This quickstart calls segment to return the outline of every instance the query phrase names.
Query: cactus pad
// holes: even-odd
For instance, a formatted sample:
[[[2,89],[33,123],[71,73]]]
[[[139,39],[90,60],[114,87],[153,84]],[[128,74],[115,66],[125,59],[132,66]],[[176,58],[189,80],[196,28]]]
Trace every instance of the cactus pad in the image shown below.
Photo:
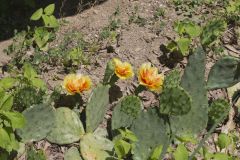
[[[113,147],[113,143],[109,140],[105,138],[95,135],[91,133],[88,133],[81,138],[80,143],[80,151],[82,156],[84,160],[104,160],[112,156],[108,153],[112,151]]]
[[[215,123],[220,118],[222,114],[226,114],[226,117],[230,109],[230,105],[229,104],[226,100],[220,99],[217,100],[213,101],[211,105],[209,107],[209,114],[208,112],[209,120],[209,124],[211,125]]]
[[[110,82],[110,81],[112,77],[114,74],[114,65],[111,59],[107,64],[105,71],[103,82],[105,84],[111,83]]]
[[[112,130],[117,129],[123,127],[130,127],[134,119],[138,117],[138,116],[141,111],[141,102],[139,98],[135,96],[127,96],[123,98],[120,103],[117,104],[114,109],[112,116]]]
[[[187,114],[179,116],[172,116],[170,117],[170,121],[173,132],[176,132],[176,134],[185,134],[190,133],[195,135],[202,131],[207,125],[208,117],[208,105],[207,92],[206,88],[204,74],[205,76],[205,60],[206,56],[205,53],[201,47],[200,47],[196,49],[196,51],[189,58],[188,65],[186,66],[184,74],[181,81],[181,86],[191,95],[192,101],[192,106],[190,110]]]
[[[81,159],[80,154],[77,148],[76,147],[72,147],[66,151],[64,155],[64,160],[82,160],[82,157]]]
[[[69,144],[77,141],[81,138],[79,137],[84,134],[84,129],[82,123],[79,118],[77,114],[73,111],[68,108],[64,107],[60,108],[58,108],[55,113],[55,119],[54,124],[50,133],[47,137],[47,141],[48,140],[53,143],[60,144]]]
[[[166,88],[171,88],[178,87],[180,84],[181,79],[180,74],[181,73],[177,70],[173,70],[165,77],[164,82],[164,83],[163,87]]]
[[[207,87],[208,89],[212,89],[225,88],[230,87],[239,82],[240,82],[240,59],[228,56],[226,57],[225,57],[216,62],[212,68],[211,69],[208,78]]]
[[[50,132],[54,123],[54,112],[52,108],[43,104],[38,104],[40,105],[35,105],[27,109],[23,112],[26,122],[25,126],[22,128],[17,130],[17,134],[21,137],[23,142],[39,141],[40,140],[46,137]]]
[[[190,97],[189,95],[183,88],[179,87],[174,87],[176,88],[165,88],[160,96],[160,113],[164,114],[173,115],[182,115],[186,114],[190,111],[192,102]]]
[[[134,149],[133,150],[134,154],[133,159],[138,160],[149,159],[153,151],[157,146],[162,145],[163,147],[164,152],[168,146],[169,141],[169,137],[167,133],[168,127],[165,123],[163,119],[159,117],[158,111],[154,108],[155,109],[150,109],[146,112],[143,111],[139,116],[133,123],[131,129],[137,137],[139,141],[138,141],[134,144],[136,145]]]
[[[87,105],[86,110],[86,128],[87,132],[93,132],[103,120],[107,109],[107,105],[109,104],[109,90],[110,86],[109,85],[103,86],[105,85],[100,85],[94,89]]]

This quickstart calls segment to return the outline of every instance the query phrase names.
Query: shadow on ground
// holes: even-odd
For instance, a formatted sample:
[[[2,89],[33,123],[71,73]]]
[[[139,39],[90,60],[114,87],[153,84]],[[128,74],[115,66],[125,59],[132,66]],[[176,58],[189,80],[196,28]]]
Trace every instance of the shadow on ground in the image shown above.
[[[107,0],[0,0],[0,41],[2,41],[10,38],[14,36],[14,30],[20,31],[22,30],[26,30],[27,26],[30,26],[34,23],[30,21],[30,17],[34,11],[35,11],[39,8],[47,6],[48,4],[55,3],[56,6],[55,15],[58,18],[70,16],[72,16],[94,5],[100,4]]]

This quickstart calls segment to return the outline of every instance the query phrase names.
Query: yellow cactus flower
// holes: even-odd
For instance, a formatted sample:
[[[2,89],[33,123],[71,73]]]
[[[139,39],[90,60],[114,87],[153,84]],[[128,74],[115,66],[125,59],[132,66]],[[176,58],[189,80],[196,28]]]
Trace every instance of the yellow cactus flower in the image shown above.
[[[163,81],[164,81],[164,77],[163,75],[158,73],[158,69],[156,67],[152,67],[151,64],[152,63],[145,63],[143,64],[142,64],[139,70],[139,74],[138,77],[140,84],[148,88],[152,91],[158,92],[158,93],[162,91]]]
[[[81,93],[84,91],[86,91],[90,89],[92,83],[90,78],[88,77],[90,76],[86,76],[79,74],[70,74],[68,75],[64,78],[63,87],[68,93],[74,95],[72,94]]]
[[[134,74],[131,64],[127,62],[121,62],[119,59],[115,58],[114,57],[113,62],[115,66],[115,74],[121,79],[126,79],[130,78],[134,76]]]

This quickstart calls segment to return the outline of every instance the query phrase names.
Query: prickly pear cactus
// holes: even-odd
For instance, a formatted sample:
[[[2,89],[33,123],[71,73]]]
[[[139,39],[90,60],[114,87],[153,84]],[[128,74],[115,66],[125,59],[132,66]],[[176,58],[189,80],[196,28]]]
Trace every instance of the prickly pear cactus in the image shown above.
[[[80,151],[82,156],[84,160],[104,160],[111,157],[111,156],[109,153],[112,151],[113,147],[113,143],[109,140],[103,137],[98,136],[91,133],[89,133],[81,137],[80,144]]]
[[[209,107],[209,114],[208,112],[209,120],[209,124],[212,125],[223,115],[221,114],[226,114],[226,116],[227,116],[230,109],[230,105],[229,104],[226,100],[222,99],[218,99],[218,100],[213,101],[211,105]]]
[[[76,147],[72,147],[66,151],[64,155],[64,160],[82,160],[82,159],[78,150]]]
[[[69,144],[80,140],[80,136],[84,134],[84,129],[82,123],[79,118],[77,114],[73,111],[68,108],[64,107],[60,107],[62,108],[58,108],[55,113],[55,119],[54,124],[51,131],[47,137],[48,141],[58,144]]]
[[[14,106],[17,106],[18,111],[19,109],[22,110],[27,108],[35,104],[39,104],[42,103],[43,99],[44,92],[43,92],[40,90],[38,90],[31,86],[28,86],[24,87],[18,90],[16,94],[14,96]]]
[[[164,114],[173,115],[182,115],[186,114],[190,111],[192,103],[192,101],[189,94],[182,88],[180,87],[176,87],[172,88],[165,88],[160,96],[160,113]]]
[[[187,134],[185,133],[197,134],[205,128],[207,124],[208,118],[208,104],[207,93],[204,76],[205,74],[205,60],[206,56],[205,53],[201,47],[198,47],[195,52],[194,54],[189,57],[188,65],[186,66],[184,74],[181,81],[181,86],[191,95],[192,101],[192,106],[190,110],[186,115],[178,116],[170,116],[170,121],[173,132],[177,134]]]
[[[114,74],[114,65],[112,61],[110,60],[107,64],[104,76],[103,83],[106,84],[110,83],[110,81],[112,77]]]
[[[163,147],[163,153],[165,152],[168,146],[169,142],[169,137],[167,131],[168,131],[168,127],[164,121],[164,119],[159,116],[157,109],[153,108],[154,109],[150,109],[146,112],[143,111],[139,116],[133,123],[132,128],[131,126],[131,131],[133,131],[136,136],[137,136],[138,140],[135,144],[135,148],[133,150],[134,153],[133,158],[135,160],[144,160],[150,158],[151,155],[154,150],[157,146],[162,145]]]
[[[240,82],[240,60],[239,58],[235,58],[230,56],[225,56],[227,57],[224,57],[215,63],[213,67],[211,69],[208,78],[207,87],[208,89],[212,89],[225,88],[230,87],[239,82]]]
[[[125,96],[121,101],[121,102],[116,105],[113,111],[112,118],[112,130],[114,130],[123,127],[130,127],[134,119],[138,117],[138,116],[141,111],[141,102],[139,98],[135,96]]]
[[[54,123],[54,112],[52,108],[43,104],[38,104],[40,105],[36,105],[32,106],[24,111],[23,114],[25,118],[26,122],[25,126],[22,128],[17,130],[17,133],[21,138],[23,142],[27,142],[38,141],[46,137],[50,132]]]
[[[165,77],[164,82],[163,88],[165,89],[166,88],[171,88],[178,87],[180,84],[181,79],[180,74],[181,73],[177,70],[173,70]]]
[[[109,90],[110,86],[108,85],[98,85],[93,91],[86,108],[86,128],[87,132],[93,132],[103,120],[107,109],[107,105],[109,104]]]

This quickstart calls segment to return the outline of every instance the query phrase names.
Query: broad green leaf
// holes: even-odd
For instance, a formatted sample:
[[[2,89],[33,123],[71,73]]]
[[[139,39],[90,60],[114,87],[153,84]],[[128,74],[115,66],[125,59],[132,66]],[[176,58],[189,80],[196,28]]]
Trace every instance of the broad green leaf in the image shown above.
[[[9,135],[7,131],[3,128],[0,127],[0,138],[1,136],[0,141],[0,147],[2,148],[6,148],[11,144],[11,140]]]
[[[44,23],[44,24],[47,28],[49,26],[50,22],[51,21],[49,16],[48,15],[44,15],[42,16]]]
[[[41,8],[39,9],[33,13],[33,14],[30,19],[35,21],[40,19],[42,17],[43,13],[43,9]]]
[[[13,103],[13,96],[11,95],[6,94],[3,92],[1,92],[0,95],[1,96],[0,99],[0,110],[8,111],[11,110]]]
[[[115,142],[114,147],[115,151],[118,156],[118,158],[122,158],[128,154],[131,148],[131,144],[121,139],[120,139],[116,141]]]
[[[12,128],[22,128],[24,126],[25,122],[24,116],[20,113],[18,112],[8,112],[2,111],[1,113],[0,111],[0,116],[2,113],[3,117],[4,115],[6,119],[10,121],[9,122],[11,123]]]
[[[28,79],[29,80],[30,80],[37,77],[37,73],[30,63],[24,63],[23,69],[24,73],[24,77]]]
[[[54,28],[58,27],[59,25],[58,21],[55,17],[55,16],[52,15],[50,16],[49,17],[50,20],[49,27]]]
[[[48,6],[44,8],[44,13],[47,15],[52,15],[54,12],[55,8],[55,4],[52,4],[48,5]]]
[[[175,160],[187,160],[189,158],[189,154],[187,150],[184,145],[185,144],[179,144],[175,152],[173,153],[174,157]]]
[[[138,140],[135,134],[131,131],[127,129],[123,130],[124,129],[119,129],[119,133],[120,132],[122,137],[125,139],[129,140],[133,142],[137,142]]]
[[[181,38],[177,40],[177,44],[183,56],[187,56],[189,53],[189,47],[191,43],[191,40],[187,38]]]
[[[45,26],[51,28],[55,28],[59,26],[59,24],[56,18],[52,15],[48,16],[49,15],[44,15],[42,16],[44,21]]]
[[[214,153],[213,159],[216,160],[234,160],[232,158],[225,153],[216,153],[215,155]]]
[[[19,148],[19,143],[16,138],[15,135],[14,131],[12,129],[8,129],[7,132],[9,132],[9,136],[11,141],[10,142],[9,150],[18,150]]]
[[[33,86],[34,86],[38,88],[45,89],[46,87],[46,86],[45,82],[41,79],[37,78],[33,78],[31,81]]]
[[[64,160],[82,160],[82,157],[81,159],[80,154],[77,148],[75,147],[71,147],[71,148],[67,150],[64,154]]]
[[[189,23],[185,25],[185,30],[187,34],[189,34],[192,38],[197,37],[201,34],[201,27],[197,25],[192,23]]]
[[[178,21],[174,23],[174,30],[181,35],[184,33],[184,24],[185,23],[181,22]]]
[[[6,78],[2,78],[0,81],[0,91],[9,89],[13,87],[17,81],[17,79],[10,77],[4,77]]]
[[[222,133],[221,133],[218,138],[217,144],[221,150],[228,147],[228,146],[232,144],[232,142],[233,142],[231,137],[226,134]]]
[[[177,47],[177,43],[175,41],[171,41],[167,44],[166,48],[171,52],[176,51],[178,46]]]
[[[163,147],[164,146],[160,145],[159,146],[155,148],[150,158],[150,160],[159,160],[160,156],[162,152]]]

